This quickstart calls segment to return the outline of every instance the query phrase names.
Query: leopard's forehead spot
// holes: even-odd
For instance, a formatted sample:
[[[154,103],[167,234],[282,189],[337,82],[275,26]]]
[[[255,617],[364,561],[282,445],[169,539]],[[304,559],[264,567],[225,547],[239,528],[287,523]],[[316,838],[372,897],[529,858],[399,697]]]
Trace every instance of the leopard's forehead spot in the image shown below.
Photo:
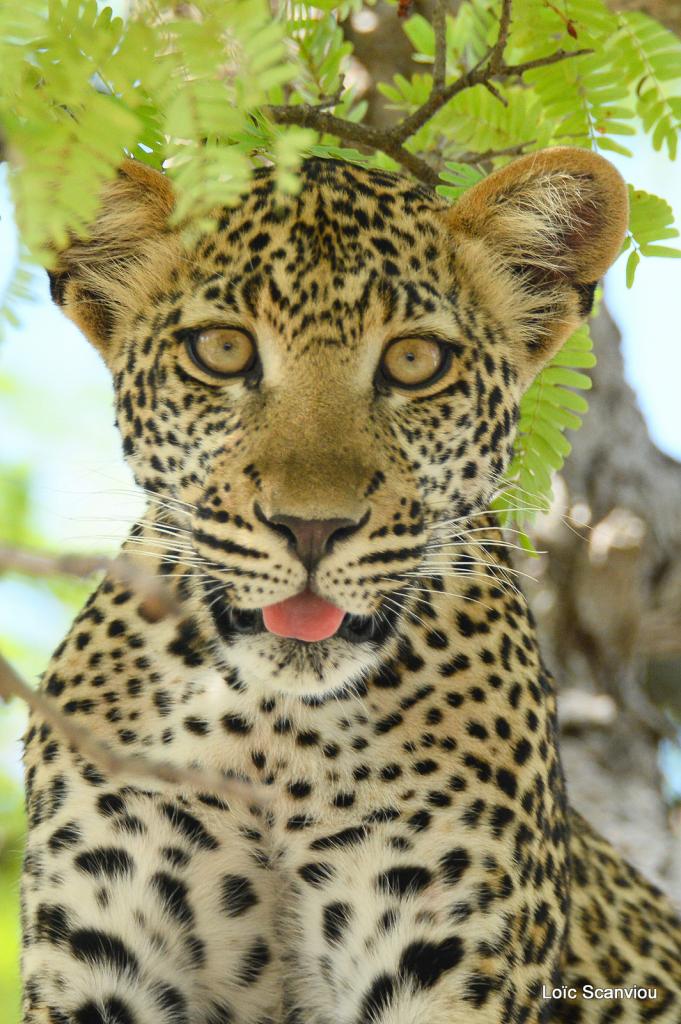
[[[337,162],[312,160],[303,164],[301,193],[293,198],[277,194],[272,171],[262,170],[238,207],[218,211],[218,230],[200,241],[186,271],[194,283],[189,300],[183,294],[183,318],[198,322],[213,310],[228,319],[231,314],[274,337],[285,352],[294,349],[298,357],[313,351],[349,350],[355,352],[374,337],[400,326],[438,329],[453,294],[453,245],[442,216],[448,205],[434,193],[388,172],[361,169]]]

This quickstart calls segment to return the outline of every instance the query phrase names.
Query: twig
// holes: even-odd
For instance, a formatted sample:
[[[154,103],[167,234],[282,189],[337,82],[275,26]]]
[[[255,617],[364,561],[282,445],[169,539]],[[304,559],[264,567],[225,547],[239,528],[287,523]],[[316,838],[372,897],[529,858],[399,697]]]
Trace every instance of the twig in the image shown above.
[[[0,697],[6,700],[14,696],[25,702],[34,714],[54,729],[76,753],[98,765],[110,776],[126,776],[138,779],[150,779],[234,799],[265,803],[270,796],[264,788],[242,780],[226,777],[218,772],[175,765],[137,754],[121,755],[93,736],[92,732],[68,719],[53,700],[40,691],[31,689],[6,659],[0,653]]]
[[[466,164],[475,164],[485,162],[501,156],[511,156],[522,155],[525,151],[526,147],[535,144],[536,140],[529,140],[523,143],[499,149],[490,149],[480,152],[465,152],[456,156],[451,162]]]
[[[334,107],[340,102],[345,88],[345,79],[342,75],[338,89],[331,95],[325,97],[317,103],[312,105],[313,109],[324,110]]]
[[[447,0],[436,0],[433,15],[433,27],[435,39],[435,44],[433,74],[433,88],[440,91],[445,87],[446,73],[446,63],[447,49],[446,28]]]
[[[146,613],[158,619],[179,611],[177,602],[166,584],[158,580],[142,566],[123,554],[113,558],[101,555],[90,555],[77,553],[60,555],[12,546],[0,543],[0,576],[4,572],[14,572],[38,578],[47,578],[61,575],[74,577],[85,580],[101,572],[107,572],[110,578],[133,588],[144,600]]]
[[[496,45],[477,65],[439,92],[433,90],[424,104],[392,129],[387,130],[400,145],[414,134],[438,113],[441,108],[462,91],[477,85],[487,85],[492,78],[500,77],[505,78],[521,76],[525,72],[534,68],[549,65],[570,58],[594,52],[588,49],[569,51],[559,50],[553,54],[517,65],[495,64]]]
[[[99,555],[67,554],[59,555],[11,546],[6,544],[0,544],[0,574],[8,571],[36,577],[49,577],[57,575],[63,575],[86,579],[95,574],[108,569],[113,559]]]
[[[496,42],[476,65],[453,82],[446,84],[446,0],[437,0],[433,17],[433,27],[435,35],[435,52],[432,90],[427,100],[417,109],[390,128],[381,129],[348,121],[310,104],[269,106],[266,113],[278,124],[296,125],[336,136],[346,143],[385,153],[425,184],[433,186],[439,182],[438,170],[425,160],[408,150],[405,144],[447,104],[457,95],[467,89],[482,85],[503,103],[504,99],[493,80],[520,77],[527,71],[593,52],[587,48],[568,51],[560,49],[552,54],[516,65],[509,65],[503,59],[510,28],[513,0],[503,0]]]
[[[515,77],[521,76],[526,72],[533,69],[548,66],[566,59],[579,56],[592,54],[594,52],[592,48],[582,48],[577,50],[567,51],[561,49],[548,56],[529,61],[516,65],[508,66],[505,70],[506,73]]]
[[[321,133],[337,136],[344,142],[383,152],[394,159],[421,181],[431,185],[437,183],[438,177],[437,172],[424,160],[405,149],[394,133],[394,129],[378,129],[364,124],[351,122],[338,117],[309,104],[272,106],[267,108],[267,113],[278,124],[296,125],[305,128],[311,128]]]
[[[505,107],[508,108],[508,101],[490,81],[487,81],[483,83],[488,92],[496,99]]]
[[[21,677],[10,663],[0,654],[0,697],[6,700],[15,695],[20,696],[23,692],[23,690],[26,685]]]
[[[503,54],[508,38],[510,27],[512,8],[512,0],[502,0],[502,7],[499,25],[499,31],[496,43],[492,50],[490,57],[490,67],[492,71],[499,71],[503,65]]]

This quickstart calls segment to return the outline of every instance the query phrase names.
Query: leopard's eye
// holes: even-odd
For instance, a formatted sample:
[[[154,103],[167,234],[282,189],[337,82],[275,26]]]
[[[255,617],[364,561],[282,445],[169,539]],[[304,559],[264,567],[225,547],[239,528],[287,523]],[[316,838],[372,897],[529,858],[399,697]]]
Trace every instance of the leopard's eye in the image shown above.
[[[384,353],[381,361],[380,368],[388,383],[407,388],[422,387],[435,381],[444,371],[449,361],[446,348],[436,340],[416,337],[399,339],[391,343]]]
[[[215,377],[226,378],[244,375],[254,364],[256,357],[255,343],[248,333],[239,329],[230,327],[205,328],[193,334],[186,342],[188,352],[193,362],[204,372]]]

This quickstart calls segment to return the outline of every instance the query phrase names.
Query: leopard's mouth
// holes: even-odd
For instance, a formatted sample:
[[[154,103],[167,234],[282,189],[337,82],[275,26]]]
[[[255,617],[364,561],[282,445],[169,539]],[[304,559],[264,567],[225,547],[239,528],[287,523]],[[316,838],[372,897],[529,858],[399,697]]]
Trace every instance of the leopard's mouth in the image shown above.
[[[331,640],[339,639],[354,645],[370,643],[379,647],[394,633],[401,613],[402,602],[399,594],[394,593],[388,606],[382,602],[377,610],[369,615],[361,615],[345,612],[338,627],[332,635],[316,640],[286,637],[286,642],[299,644],[303,647],[317,648]],[[215,594],[214,582],[207,580],[204,584],[204,600],[220,637],[226,643],[232,643],[241,637],[269,635],[277,639],[277,634],[267,629],[262,609],[244,609],[230,603],[225,592]]]

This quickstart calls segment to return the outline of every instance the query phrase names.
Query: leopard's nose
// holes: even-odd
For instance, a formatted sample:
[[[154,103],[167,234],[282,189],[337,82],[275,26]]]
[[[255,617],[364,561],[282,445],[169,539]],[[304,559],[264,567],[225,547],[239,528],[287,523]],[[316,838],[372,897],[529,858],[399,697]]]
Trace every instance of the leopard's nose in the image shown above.
[[[313,570],[324,555],[330,552],[334,543],[351,535],[366,521],[366,517],[356,521],[349,518],[307,519],[278,513],[267,519],[260,511],[258,518],[269,527],[287,538],[302,562],[309,571]]]

